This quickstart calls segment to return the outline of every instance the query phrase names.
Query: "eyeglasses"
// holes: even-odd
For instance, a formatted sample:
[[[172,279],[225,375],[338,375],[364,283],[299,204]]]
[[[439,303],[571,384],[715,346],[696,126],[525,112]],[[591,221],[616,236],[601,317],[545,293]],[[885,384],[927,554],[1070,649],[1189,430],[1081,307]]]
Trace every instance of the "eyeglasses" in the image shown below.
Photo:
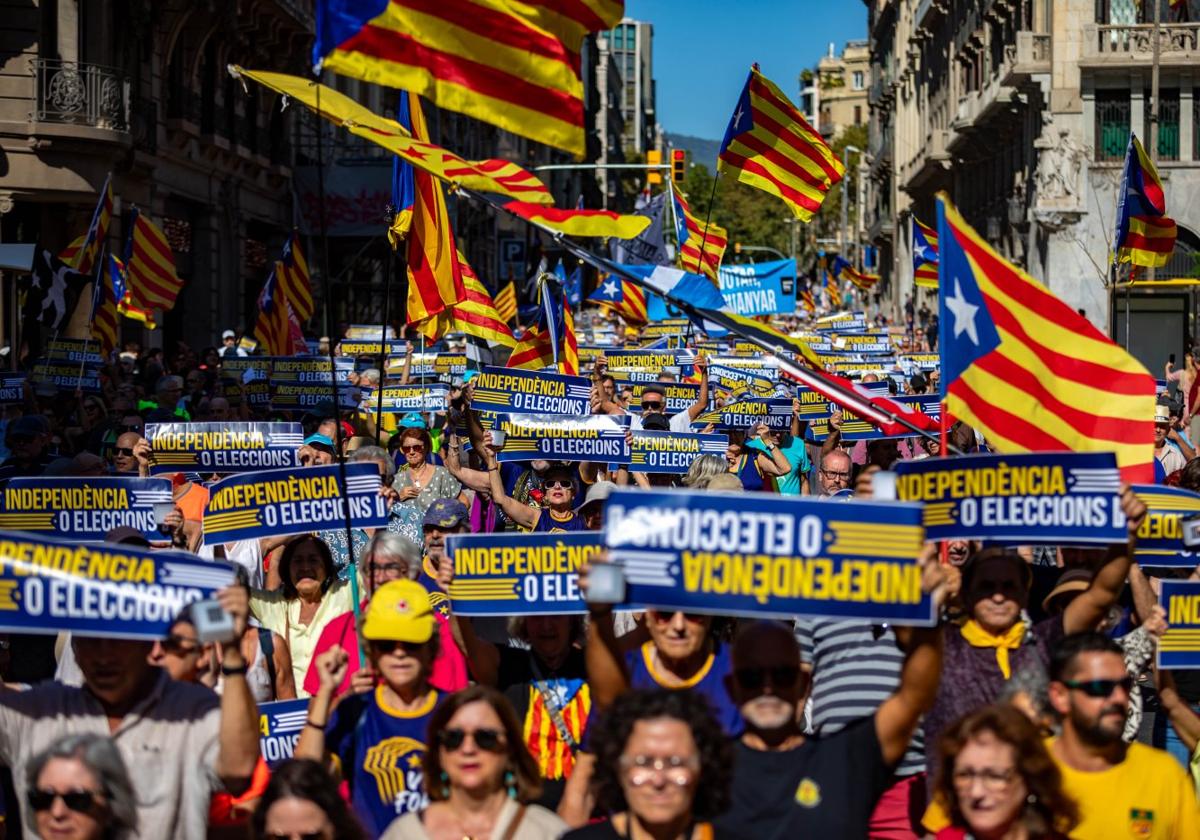
[[[820,472],[827,477],[833,479],[848,480],[850,477],[850,473],[841,471],[833,471],[822,468]]]
[[[661,411],[663,408],[663,403],[659,401],[654,401],[648,402],[644,400],[642,402],[642,407],[643,411]]]
[[[319,831],[315,832],[295,832],[287,834],[279,833],[264,833],[264,840],[324,840],[327,836],[324,831]]]
[[[699,760],[694,757],[687,758],[676,756],[665,758],[652,758],[648,756],[635,756],[633,757],[622,757],[619,762],[622,769],[627,773],[631,785],[639,787],[649,783],[655,775],[661,773],[668,782],[681,787],[690,783],[699,768]]]
[[[27,800],[31,809],[37,812],[47,811],[52,807],[55,799],[61,798],[68,809],[81,813],[90,813],[97,807],[96,797],[103,797],[102,793],[84,790],[61,792],[50,789],[32,789],[27,792]]]
[[[557,488],[574,490],[573,482],[566,480],[555,479],[544,482],[544,487],[547,489],[553,489]]]
[[[134,455],[134,451],[132,448],[124,447],[114,447],[112,451],[115,455],[119,455],[128,457],[132,457]]]
[[[403,642],[395,640],[371,640],[370,645],[373,650],[380,654],[390,654],[394,652],[397,647],[402,647],[405,652],[411,654],[417,653],[423,649],[427,643],[423,643]]]
[[[193,653],[200,649],[199,640],[181,636],[177,634],[170,634],[161,641],[160,644],[164,652],[173,655],[181,656]]]
[[[775,666],[777,667],[744,668],[735,670],[736,677],[741,686],[750,691],[758,691],[764,687],[768,678],[773,686],[777,688],[794,686],[799,678],[800,670],[797,666]]]
[[[442,747],[451,752],[459,750],[465,742],[467,736],[471,736],[479,749],[489,752],[500,753],[504,751],[506,747],[503,733],[497,729],[481,728],[471,732],[458,728],[447,728],[437,733],[438,742]]]
[[[389,574],[402,575],[406,573],[408,566],[394,563],[387,564],[372,564],[370,568],[373,573],[384,573]]]
[[[1011,768],[1002,769],[988,768],[978,770],[965,768],[954,770],[952,777],[954,787],[959,790],[969,790],[977,779],[981,783],[985,790],[992,792],[1000,792],[1005,790],[1014,782],[1016,775],[1015,769]]]
[[[1108,698],[1118,686],[1128,695],[1131,691],[1134,684],[1133,677],[1127,676],[1119,680],[1103,679],[1080,681],[1064,681],[1064,685],[1073,690],[1079,690],[1088,696],[1094,698]]]
[[[413,444],[411,445],[401,445],[400,448],[403,453],[420,453],[425,451],[425,446],[422,444]]]

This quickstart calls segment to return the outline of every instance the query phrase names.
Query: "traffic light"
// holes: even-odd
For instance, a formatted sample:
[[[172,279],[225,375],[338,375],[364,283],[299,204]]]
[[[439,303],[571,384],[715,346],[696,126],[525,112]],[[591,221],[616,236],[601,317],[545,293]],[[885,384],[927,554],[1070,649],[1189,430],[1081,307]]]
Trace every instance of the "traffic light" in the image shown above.
[[[657,150],[648,150],[646,154],[646,164],[653,166],[658,166],[662,164],[662,153]],[[647,183],[650,185],[662,185],[663,179],[661,170],[653,169],[648,170]]]
[[[681,149],[674,149],[672,152],[672,177],[675,182],[680,183],[686,179],[686,152]]]

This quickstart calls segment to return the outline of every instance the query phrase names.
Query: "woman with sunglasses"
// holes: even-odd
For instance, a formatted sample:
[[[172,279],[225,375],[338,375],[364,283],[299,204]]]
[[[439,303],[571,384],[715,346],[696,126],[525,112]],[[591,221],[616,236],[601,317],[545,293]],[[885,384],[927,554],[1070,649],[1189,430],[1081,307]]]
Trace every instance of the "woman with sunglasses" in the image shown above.
[[[610,813],[609,821],[580,828],[565,834],[563,840],[724,840],[733,836],[707,822],[728,807],[733,756],[730,744],[711,715],[704,699],[688,691],[636,691],[622,696],[600,720],[590,737],[596,751],[595,787],[601,803]]]
[[[452,476],[446,467],[429,463],[428,459],[432,451],[431,436],[425,428],[405,427],[399,432],[399,449],[406,462],[396,473],[392,488],[396,494],[397,502],[392,506],[389,529],[400,533],[419,544],[422,539],[421,525],[425,512],[435,500],[443,498],[456,498],[465,504],[469,503],[460,482]]]
[[[137,836],[138,823],[134,791],[120,753],[110,738],[95,734],[86,733],[63,736],[28,763],[25,779],[26,823],[41,838],[60,840],[117,840]]]
[[[409,813],[394,823],[382,837],[387,840],[556,840],[567,827],[554,813],[530,802],[538,797],[541,785],[536,765],[525,748],[520,727],[512,707],[500,692],[485,686],[473,686],[449,696],[433,715],[428,726],[430,747],[424,758],[424,781],[430,805],[420,810]]]
[[[341,773],[349,784],[353,809],[372,837],[378,837],[399,815],[419,809],[425,804],[421,768],[426,749],[426,731],[432,714],[445,695],[430,687],[428,680],[438,643],[428,592],[417,582],[404,579],[383,584],[372,597],[362,623],[361,634],[370,665],[381,681],[373,690],[345,696],[331,712],[334,696],[348,673],[349,658],[342,646],[334,646],[316,659],[321,686],[310,701],[306,722],[294,752],[296,757],[322,760],[336,755]]]
[[[273,773],[251,819],[252,840],[364,840],[365,834],[337,790],[336,782],[319,762],[302,759],[292,759],[281,764]]]
[[[730,433],[726,454],[728,472],[737,476],[747,491],[774,491],[773,478],[785,475],[791,471],[791,466],[780,449],[775,435],[769,432],[765,424],[758,424],[750,435],[737,431]]]
[[[968,837],[984,840],[1065,840],[1078,821],[1077,805],[1063,790],[1061,773],[1046,748],[1040,732],[1027,716],[1011,706],[995,705],[984,708],[952,724],[939,738],[935,799],[947,809],[951,825],[936,833],[937,840],[962,840]]]
[[[563,465],[552,465],[544,471],[542,478],[543,503],[545,507],[533,507],[520,503],[506,492],[492,436],[490,431],[483,436],[483,451],[492,498],[508,518],[523,529],[541,533],[580,531],[587,530],[584,518],[576,512],[574,505],[577,490],[575,470]]]

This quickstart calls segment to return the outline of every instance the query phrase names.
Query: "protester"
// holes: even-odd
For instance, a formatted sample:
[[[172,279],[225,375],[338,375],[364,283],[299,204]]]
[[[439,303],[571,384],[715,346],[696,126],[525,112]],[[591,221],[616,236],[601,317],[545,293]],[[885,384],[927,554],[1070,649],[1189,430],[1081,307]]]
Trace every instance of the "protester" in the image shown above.
[[[1066,840],[1078,822],[1078,805],[1064,790],[1061,774],[1044,746],[1038,729],[1019,711],[1005,706],[987,706],[950,725],[939,738],[936,795],[948,810],[951,825],[937,833],[936,840],[954,840],[1021,837],[1030,840]]]
[[[524,746],[520,726],[510,705],[494,688],[474,686],[453,694],[435,711],[428,726],[429,742],[437,746],[425,753],[423,767],[428,806],[399,818],[383,836],[383,840],[434,840],[445,837],[494,837],[509,840],[556,840],[566,827],[557,816],[532,802],[539,794],[540,782],[535,764]]]
[[[135,792],[120,753],[111,738],[98,734],[85,733],[61,736],[30,760],[26,769],[26,802],[34,816],[33,829],[43,840],[126,840],[137,835],[139,826]]]
[[[601,719],[592,736],[596,751],[595,786],[599,800],[610,815],[608,821],[567,832],[563,840],[616,840],[620,838],[651,837],[660,840],[730,839],[747,836],[744,826],[734,830],[711,824],[711,820],[723,811],[729,802],[731,754],[729,744],[702,697],[685,691],[635,691],[619,698]]]
[[[1169,475],[1185,467],[1188,460],[1178,446],[1179,434],[1171,418],[1170,408],[1166,405],[1160,403],[1155,405],[1154,448],[1155,457],[1162,466],[1165,473]]]
[[[745,489],[752,491],[774,491],[773,479],[777,476],[783,476],[791,471],[791,466],[779,448],[775,437],[764,424],[758,424],[748,435],[739,431],[729,433],[726,457],[729,471],[740,479]]]
[[[491,497],[509,519],[525,529],[543,533],[585,530],[583,518],[574,510],[574,501],[577,491],[577,472],[566,465],[549,465],[542,478],[545,508],[536,508],[520,503],[507,493],[499,473],[499,467],[490,432],[485,437],[485,460],[490,482]]]
[[[366,684],[364,693],[349,694],[333,707],[334,693],[347,677],[349,659],[345,650],[337,645],[326,651],[315,662],[320,681],[319,690],[310,698],[305,727],[295,748],[296,757],[320,760],[336,756],[339,771],[349,784],[354,811],[372,836],[378,836],[401,814],[422,809],[425,803],[419,768],[426,750],[425,733],[432,714],[445,695],[429,686],[429,677],[438,642],[427,590],[414,581],[402,579],[383,584],[369,602],[361,630],[372,672],[379,675],[379,685]]]
[[[465,503],[466,498],[462,491],[462,486],[444,466],[437,466],[429,461],[429,455],[433,452],[430,434],[426,429],[408,427],[399,432],[399,448],[405,460],[405,466],[397,472],[392,486],[398,495],[391,514],[399,522],[391,529],[398,530],[415,542],[419,542],[420,524],[426,511],[435,500],[445,498],[456,498]]]
[[[844,451],[840,449],[834,449],[824,454],[821,460],[818,478],[821,492],[817,495],[824,497],[832,496],[848,488],[850,482],[853,466],[850,456]]]
[[[366,836],[338,792],[333,780],[318,761],[293,759],[283,763],[272,774],[271,779],[253,815],[251,823],[253,840],[276,840],[299,837],[303,840],[362,840]]]

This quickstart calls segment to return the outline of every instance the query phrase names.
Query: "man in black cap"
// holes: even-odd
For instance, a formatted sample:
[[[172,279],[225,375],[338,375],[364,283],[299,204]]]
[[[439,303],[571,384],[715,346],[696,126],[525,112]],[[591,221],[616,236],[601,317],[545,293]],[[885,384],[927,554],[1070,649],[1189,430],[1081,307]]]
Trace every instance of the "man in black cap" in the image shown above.
[[[0,466],[0,487],[4,487],[11,478],[41,475],[45,469],[57,456],[47,452],[50,436],[49,422],[42,414],[29,414],[9,422],[6,433],[5,444],[11,454]]]

